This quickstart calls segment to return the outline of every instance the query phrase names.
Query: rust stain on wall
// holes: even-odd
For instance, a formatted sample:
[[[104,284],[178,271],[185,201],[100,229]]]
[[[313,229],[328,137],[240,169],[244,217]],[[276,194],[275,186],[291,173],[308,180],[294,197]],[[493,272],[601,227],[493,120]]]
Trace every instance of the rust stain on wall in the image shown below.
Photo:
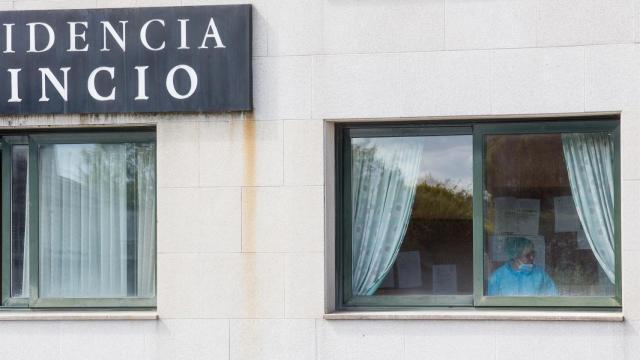
[[[255,252],[256,216],[256,193],[253,187],[256,183],[256,124],[253,113],[246,113],[242,122],[232,122],[232,126],[242,126],[243,173],[242,206],[242,253]],[[243,283],[245,298],[243,302],[243,311],[244,315],[250,317],[255,316],[257,306],[259,299],[256,283],[257,276],[255,255],[243,254]]]

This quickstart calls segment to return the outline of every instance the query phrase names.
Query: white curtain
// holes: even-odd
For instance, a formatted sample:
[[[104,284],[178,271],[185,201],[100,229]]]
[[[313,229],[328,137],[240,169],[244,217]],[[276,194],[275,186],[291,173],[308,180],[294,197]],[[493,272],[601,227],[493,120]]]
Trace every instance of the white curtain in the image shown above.
[[[149,297],[155,293],[155,241],[155,220],[156,216],[155,189],[155,154],[153,146],[138,147],[136,154],[137,174],[137,197],[138,201],[137,206],[137,252],[138,256],[137,267],[137,292],[138,296]]]
[[[29,228],[30,224],[29,217],[29,182],[28,169],[27,171],[25,183],[25,214],[23,244],[22,265],[23,263],[22,274],[22,288],[20,294],[16,294],[15,297],[28,297],[30,288],[29,287],[30,282],[29,263],[29,249],[30,245]]]
[[[133,271],[128,261],[138,264],[138,288],[143,287],[147,292],[153,290],[153,241],[155,234],[148,229],[155,220],[155,202],[155,190],[146,181],[155,183],[154,179],[127,178],[127,164],[136,156],[128,156],[127,144],[75,145],[48,145],[40,147],[40,220],[40,289],[42,297],[124,297],[131,295],[128,284],[129,271]],[[137,229],[137,256],[128,249],[128,230],[135,225]],[[130,206],[134,194],[138,199],[138,215],[135,224],[127,224]],[[135,170],[137,174],[153,173],[152,160],[146,158],[144,163]],[[138,185],[137,189],[130,184],[135,180]],[[139,229],[142,220],[144,229]]]
[[[352,287],[353,295],[372,295],[379,287],[396,259],[409,222],[415,194],[420,165],[423,143],[420,138],[376,138],[374,139],[354,139],[352,154]]]
[[[613,284],[615,280],[614,230],[614,186],[613,169],[614,149],[613,140],[609,134],[601,133],[588,134],[562,134],[562,140],[564,156],[567,167],[573,199],[576,207],[581,224],[591,248],[601,268]]]

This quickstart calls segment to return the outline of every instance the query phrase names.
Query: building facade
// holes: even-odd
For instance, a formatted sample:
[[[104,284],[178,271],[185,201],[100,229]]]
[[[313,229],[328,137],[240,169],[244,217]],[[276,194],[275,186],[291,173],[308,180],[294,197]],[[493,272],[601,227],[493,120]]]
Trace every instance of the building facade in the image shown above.
[[[217,113],[54,115],[0,116],[1,131],[32,133],[57,131],[144,130],[156,136],[156,306],[122,311],[105,308],[22,311],[6,309],[0,313],[0,354],[3,359],[391,359],[505,359],[518,356],[536,359],[634,359],[640,356],[640,225],[640,168],[638,164],[640,123],[640,3],[636,0],[591,1],[505,0],[365,0],[155,0],[141,1],[17,0],[0,2],[1,10],[44,10],[125,7],[186,6],[251,3],[253,7],[253,111]],[[336,151],[346,126],[429,127],[446,125],[571,123],[577,129],[595,118],[619,126],[619,176],[614,176],[619,197],[615,279],[622,301],[614,306],[482,307],[416,306],[346,309],[340,303],[341,259],[336,245],[341,233],[339,190],[343,179],[335,164],[343,159]]]

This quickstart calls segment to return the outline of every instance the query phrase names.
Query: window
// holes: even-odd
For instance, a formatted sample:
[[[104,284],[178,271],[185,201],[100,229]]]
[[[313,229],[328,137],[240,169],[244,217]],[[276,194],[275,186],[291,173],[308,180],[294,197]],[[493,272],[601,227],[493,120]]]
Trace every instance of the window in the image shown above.
[[[155,214],[156,208],[155,161],[155,133],[142,132],[83,133],[39,133],[1,136],[2,168],[2,306],[7,307],[155,307]]]
[[[621,307],[620,265],[619,124],[615,119],[591,118],[579,120],[498,123],[490,122],[481,123],[382,125],[357,124],[340,126],[337,132],[337,304],[344,309],[436,306],[491,307]]]

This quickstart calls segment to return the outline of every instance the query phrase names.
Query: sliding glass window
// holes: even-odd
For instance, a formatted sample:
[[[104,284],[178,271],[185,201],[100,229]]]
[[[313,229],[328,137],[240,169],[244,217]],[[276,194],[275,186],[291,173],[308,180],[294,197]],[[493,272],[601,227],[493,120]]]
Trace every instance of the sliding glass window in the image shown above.
[[[31,134],[5,137],[2,144],[3,160],[3,269],[3,305],[31,307],[112,307],[123,306],[146,307],[155,306],[155,220],[156,214],[155,137],[153,132],[119,133],[57,134]]]
[[[601,121],[513,123],[472,123],[453,126],[425,125],[351,125],[338,128],[337,159],[338,193],[337,300],[342,308],[446,306],[549,306],[620,307],[619,210],[619,167],[618,122],[614,120]]]

